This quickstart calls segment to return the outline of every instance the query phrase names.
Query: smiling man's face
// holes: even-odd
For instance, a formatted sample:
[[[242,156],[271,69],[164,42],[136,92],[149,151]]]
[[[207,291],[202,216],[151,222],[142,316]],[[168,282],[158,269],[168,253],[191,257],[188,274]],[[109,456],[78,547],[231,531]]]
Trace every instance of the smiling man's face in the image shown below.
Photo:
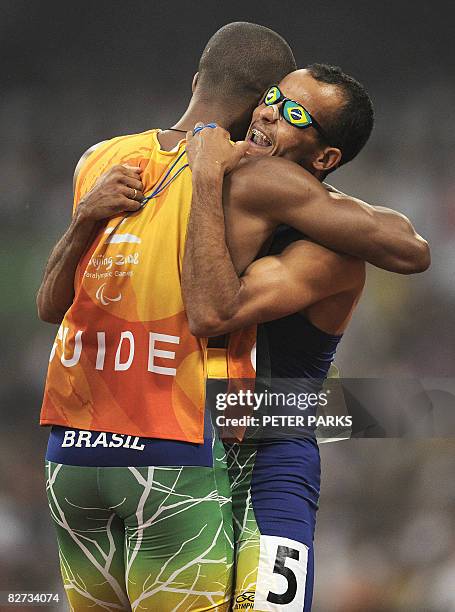
[[[246,138],[250,144],[248,152],[248,156],[280,156],[299,163],[310,171],[314,171],[313,162],[329,144],[321,140],[316,129],[313,125],[303,129],[288,124],[278,111],[282,104],[267,106],[262,102],[253,112],[252,119]],[[290,73],[280,82],[279,87],[284,96],[300,103],[315,119],[324,128],[324,118],[330,117],[343,103],[342,94],[336,85],[324,83],[314,79],[308,71],[304,69]]]

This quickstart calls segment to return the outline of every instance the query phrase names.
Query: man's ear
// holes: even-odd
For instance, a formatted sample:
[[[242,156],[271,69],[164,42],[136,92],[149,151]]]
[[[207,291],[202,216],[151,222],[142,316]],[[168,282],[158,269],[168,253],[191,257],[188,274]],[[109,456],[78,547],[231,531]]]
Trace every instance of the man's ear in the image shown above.
[[[340,165],[342,154],[340,149],[333,147],[327,147],[319,152],[315,159],[313,160],[312,164],[315,170],[326,173],[329,171],[333,170]]]
[[[197,82],[198,82],[199,72],[196,72],[193,78],[192,85],[192,92],[193,94],[196,88]]]

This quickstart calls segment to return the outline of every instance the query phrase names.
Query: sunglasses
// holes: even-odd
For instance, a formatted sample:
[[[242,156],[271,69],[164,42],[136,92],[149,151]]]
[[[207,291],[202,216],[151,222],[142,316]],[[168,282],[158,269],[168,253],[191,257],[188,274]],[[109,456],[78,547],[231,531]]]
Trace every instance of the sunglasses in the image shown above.
[[[278,86],[274,85],[267,90],[261,102],[268,106],[281,104],[279,110],[281,115],[286,122],[295,127],[301,129],[307,128],[313,126],[316,130],[324,139],[329,144],[329,139],[319,124],[305,108],[303,105],[284,96]]]

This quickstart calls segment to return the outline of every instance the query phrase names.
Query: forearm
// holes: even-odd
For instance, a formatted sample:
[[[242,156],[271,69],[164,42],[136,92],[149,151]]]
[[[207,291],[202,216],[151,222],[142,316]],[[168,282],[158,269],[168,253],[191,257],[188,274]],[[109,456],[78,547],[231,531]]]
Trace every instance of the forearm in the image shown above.
[[[310,199],[301,208],[294,207],[286,222],[303,232],[310,238],[328,248],[356,257],[388,271],[405,274],[421,272],[428,268],[430,261],[429,249],[426,241],[417,234],[409,220],[403,215],[395,211],[382,207],[375,207],[348,196],[326,194],[317,199]]]
[[[334,201],[342,215],[346,213],[344,226],[342,220],[340,225],[346,229],[345,233],[341,233],[339,237],[334,236],[335,240],[341,239],[341,246],[340,251],[369,262],[373,265],[391,272],[406,274],[421,272],[427,269],[430,264],[430,254],[427,242],[420,236],[416,232],[408,218],[396,211],[380,206],[372,206],[346,195],[330,186],[324,186],[339,199]],[[350,208],[355,216],[351,224],[350,218]],[[336,248],[331,244],[320,242],[330,248]]]
[[[93,237],[97,224],[92,220],[85,218],[81,215],[75,214],[68,229],[53,249],[46,266],[43,279],[37,295],[37,308],[40,319],[50,323],[60,323],[74,298],[74,279],[77,266]]]
[[[331,193],[311,175],[291,162],[280,158],[265,158],[239,167],[233,174],[231,181],[233,186],[237,183],[236,195],[253,214],[267,214],[275,224],[284,223],[298,230],[314,241],[332,250],[353,256],[389,271],[408,274],[423,271],[428,268],[430,261],[428,244],[417,234],[408,219],[399,213],[385,208],[371,206],[360,200],[342,194],[331,188]]]
[[[376,239],[372,241],[371,255],[379,267],[404,274],[425,271],[430,266],[430,252],[428,244],[416,231],[407,217],[391,209],[380,206],[372,207],[374,212],[374,225],[372,231],[373,237],[376,232]],[[328,191],[344,198],[350,197],[326,183],[322,183]],[[388,244],[384,244],[384,238],[389,240]]]
[[[191,211],[188,225],[182,274],[182,289],[186,312],[192,332],[199,336],[211,335],[211,330],[219,325],[220,320],[229,320],[236,311],[241,285],[226,244],[224,214],[222,205],[223,173],[215,168],[205,170],[193,169],[193,190]]]
[[[390,271],[406,274],[424,271],[430,266],[430,253],[428,243],[416,232],[408,218],[397,212],[381,206],[372,207],[374,214],[372,234],[376,234],[376,240],[372,240],[370,256],[376,261],[377,267],[384,268]],[[324,181],[324,186],[328,191],[344,198],[350,197]],[[383,244],[384,236],[389,239],[390,244]]]

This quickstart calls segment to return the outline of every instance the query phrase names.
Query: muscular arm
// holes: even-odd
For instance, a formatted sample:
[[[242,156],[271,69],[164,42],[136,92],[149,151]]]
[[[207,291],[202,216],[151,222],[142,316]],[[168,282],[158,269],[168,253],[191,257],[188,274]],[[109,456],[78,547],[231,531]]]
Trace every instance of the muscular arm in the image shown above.
[[[69,227],[52,251],[46,266],[42,282],[38,291],[36,300],[39,319],[51,323],[60,323],[74,298],[74,278],[78,263],[95,236],[102,221],[125,211],[136,210],[140,204],[138,200],[142,199],[142,186],[137,169],[115,166],[99,178],[95,185],[79,203]],[[138,190],[137,199],[133,200],[130,197],[134,188]],[[78,163],[76,174],[81,163]],[[92,147],[86,155],[93,151]]]
[[[430,263],[428,243],[416,233],[411,223],[404,215],[384,207],[374,207],[355,198],[339,193],[330,193],[312,176],[297,165],[282,158],[264,158],[240,166],[226,178],[228,189],[225,197],[235,199],[237,204],[268,217],[273,224],[285,223],[297,229],[313,240],[331,249],[359,258],[385,270],[405,274],[421,272],[427,269]]]
[[[68,229],[54,247],[45,268],[43,279],[37,294],[36,300],[39,319],[51,323],[59,324],[72,302],[74,295],[74,278],[76,269],[80,259],[93,238],[96,226],[92,221],[81,218],[76,212]]]
[[[428,244],[415,233],[407,218],[386,209],[377,209],[340,193],[330,195],[314,178],[294,164],[283,159],[267,158],[238,167],[225,178],[223,195],[223,179],[226,168],[220,160],[227,160],[228,165],[236,157],[226,140],[218,139],[210,129],[205,139],[198,137],[198,141],[188,138],[188,156],[193,172],[193,200],[188,229],[182,278],[182,289],[190,326],[194,334],[204,336],[218,335],[250,323],[277,318],[304,308],[316,296],[308,291],[304,277],[299,277],[305,294],[296,293],[291,289],[283,294],[280,282],[289,277],[281,264],[288,261],[287,255],[277,266],[278,258],[266,258],[251,265],[244,277],[239,279],[226,243],[222,198],[227,206],[231,201],[254,214],[267,217],[270,229],[283,222],[295,227],[314,240],[332,249],[350,254],[390,270],[410,273],[429,266]],[[224,154],[210,146],[211,142],[224,149]],[[331,285],[336,292],[338,282],[336,276]],[[275,293],[265,290],[271,281]],[[290,295],[298,295],[297,301],[290,299]],[[296,261],[296,270],[301,269]],[[311,273],[314,268],[305,271]]]
[[[192,333],[197,336],[208,337],[228,333],[252,324],[276,319],[301,310],[330,296],[357,289],[363,285],[364,265],[357,259],[338,254],[308,241],[299,241],[286,248],[281,255],[264,257],[250,265],[243,276],[239,278],[226,245],[224,216],[221,204],[223,185],[223,170],[219,165],[209,170],[205,164],[202,169],[193,168],[193,198],[187,234],[182,275],[182,288],[186,311]]]
[[[364,283],[364,264],[360,260],[336,253],[309,241],[297,241],[286,248],[280,255],[263,257],[250,265],[243,276],[238,278],[232,263],[219,247],[222,237],[215,231],[211,232],[212,237],[209,248],[215,247],[214,253],[199,263],[204,269],[200,275],[191,265],[192,255],[186,251],[182,286],[191,330],[194,335],[208,337],[226,334],[253,324],[277,319],[302,310],[329,297],[344,293],[358,296]],[[187,235],[192,245],[190,232],[195,229],[194,225]],[[217,276],[221,282],[212,283]],[[229,272],[229,279],[222,275]]]

